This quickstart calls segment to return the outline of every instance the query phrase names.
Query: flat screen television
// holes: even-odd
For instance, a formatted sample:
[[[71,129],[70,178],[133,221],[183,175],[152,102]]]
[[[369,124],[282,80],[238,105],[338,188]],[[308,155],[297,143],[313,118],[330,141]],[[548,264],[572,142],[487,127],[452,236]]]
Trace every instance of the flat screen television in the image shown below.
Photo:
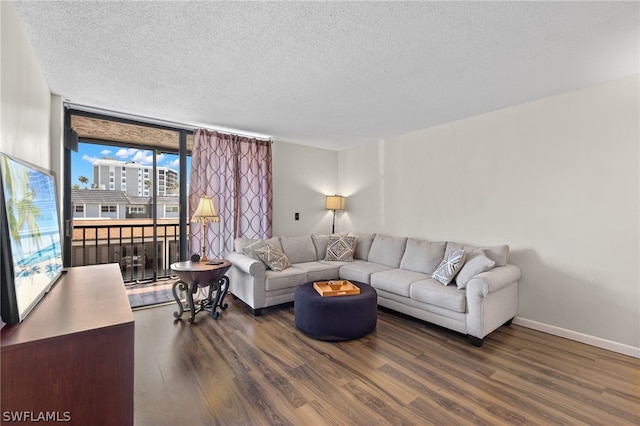
[[[2,267],[0,289],[0,300],[1,316],[4,323],[11,324],[21,322],[32,310],[53,285],[63,272],[59,209],[55,176],[52,172],[0,152],[0,181],[2,189],[0,193],[0,223],[1,263]]]

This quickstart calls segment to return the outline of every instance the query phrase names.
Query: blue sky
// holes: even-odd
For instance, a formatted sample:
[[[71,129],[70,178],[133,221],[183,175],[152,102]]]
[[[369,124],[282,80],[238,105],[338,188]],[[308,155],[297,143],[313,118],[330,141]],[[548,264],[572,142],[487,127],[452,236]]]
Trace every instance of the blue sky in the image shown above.
[[[93,162],[98,159],[107,158],[114,159],[120,161],[128,161],[150,166],[152,165],[153,158],[153,154],[152,150],[144,150],[132,148],[125,148],[106,145],[100,145],[79,142],[78,152],[72,152],[72,178],[71,185],[79,184],[81,188],[85,186],[78,180],[80,176],[85,176],[90,180],[86,187],[90,187],[93,180]],[[157,155],[158,167],[168,167],[179,172],[179,159],[177,154],[170,154],[162,153]],[[187,177],[189,174],[191,159],[190,155],[187,159]]]

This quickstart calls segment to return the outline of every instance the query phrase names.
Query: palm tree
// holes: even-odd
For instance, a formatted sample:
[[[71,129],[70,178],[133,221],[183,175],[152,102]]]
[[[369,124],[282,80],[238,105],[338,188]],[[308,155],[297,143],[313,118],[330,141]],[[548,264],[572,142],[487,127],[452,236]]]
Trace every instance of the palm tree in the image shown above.
[[[168,195],[174,195],[176,194],[178,189],[179,189],[179,182],[175,181],[168,185],[167,187],[167,191]]]
[[[40,210],[33,202],[36,194],[33,190],[29,189],[24,198],[16,202],[15,204],[19,214],[17,225],[17,229],[22,229],[26,225],[30,232],[30,233],[35,239],[38,250],[41,239],[37,220],[40,216]]]
[[[36,219],[40,214],[39,208],[33,204],[35,193],[29,186],[29,174],[27,168],[20,165],[10,167],[7,157],[1,157],[3,162],[2,168],[3,174],[3,181],[6,189],[5,194],[9,193],[10,197],[6,200],[7,206],[7,215],[10,234],[16,243],[20,243],[20,231],[25,224],[28,226],[30,233],[36,237],[36,243],[40,243],[40,234]]]
[[[86,185],[89,181],[90,180],[86,177],[82,175],[78,177],[78,179],[81,183],[85,185],[86,188]]]

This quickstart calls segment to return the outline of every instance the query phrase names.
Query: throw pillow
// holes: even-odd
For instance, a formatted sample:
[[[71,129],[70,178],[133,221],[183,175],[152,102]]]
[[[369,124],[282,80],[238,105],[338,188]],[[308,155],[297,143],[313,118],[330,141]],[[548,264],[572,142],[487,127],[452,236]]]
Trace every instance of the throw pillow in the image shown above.
[[[287,257],[283,252],[276,248],[269,245],[264,247],[256,249],[255,251],[258,256],[268,267],[274,271],[279,272],[291,266],[291,265]]]
[[[440,282],[445,286],[449,284],[460,270],[464,264],[466,254],[464,250],[455,250],[448,255],[440,264],[432,276],[432,278]]]
[[[490,259],[481,251],[472,253],[466,261],[455,279],[458,289],[464,289],[469,281],[477,274],[490,270],[496,266],[496,262]]]
[[[269,245],[282,251],[280,242],[277,237],[273,237],[265,240],[259,240],[244,247],[243,249],[243,253],[248,256],[256,260],[262,260],[258,256],[256,252],[257,249],[265,247]]]
[[[345,261],[352,262],[356,244],[356,238],[354,237],[330,235],[328,240],[328,244],[325,259],[327,261]]]

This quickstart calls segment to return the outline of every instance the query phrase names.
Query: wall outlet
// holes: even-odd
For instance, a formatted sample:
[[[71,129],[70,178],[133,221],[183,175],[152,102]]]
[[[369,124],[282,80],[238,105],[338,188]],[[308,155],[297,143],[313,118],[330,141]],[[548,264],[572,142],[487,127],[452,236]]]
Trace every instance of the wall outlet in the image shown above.
[[[297,211],[294,216],[295,218],[295,220],[299,220],[299,214]]]

